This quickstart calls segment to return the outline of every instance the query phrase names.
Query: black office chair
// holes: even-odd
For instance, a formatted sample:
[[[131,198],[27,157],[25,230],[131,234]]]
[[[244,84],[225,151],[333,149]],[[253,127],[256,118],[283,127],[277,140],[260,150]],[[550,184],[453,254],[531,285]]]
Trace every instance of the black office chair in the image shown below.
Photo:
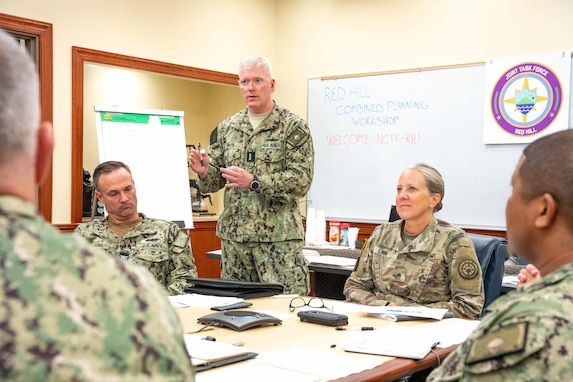
[[[388,222],[392,222],[401,219],[397,211],[396,205],[392,205],[390,211]]]
[[[468,236],[472,241],[479,261],[482,269],[482,275],[484,286],[485,298],[484,309],[496,299],[500,296],[501,290],[501,286],[504,273],[504,262],[507,255],[507,240],[500,237],[470,233]]]

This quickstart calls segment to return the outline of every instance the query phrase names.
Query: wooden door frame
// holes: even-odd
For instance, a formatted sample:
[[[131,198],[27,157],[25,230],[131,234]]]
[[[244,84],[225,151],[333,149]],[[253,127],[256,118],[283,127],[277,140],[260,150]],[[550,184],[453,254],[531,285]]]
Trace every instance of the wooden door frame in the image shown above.
[[[52,24],[43,22],[0,13],[0,28],[9,31],[31,34],[37,37],[38,45],[38,66],[40,89],[41,121],[53,121],[53,37]],[[52,219],[52,198],[53,174],[52,170],[53,158],[50,158],[50,165],[48,174],[43,184],[38,187],[37,198],[37,203],[38,209],[45,219],[50,223]]]

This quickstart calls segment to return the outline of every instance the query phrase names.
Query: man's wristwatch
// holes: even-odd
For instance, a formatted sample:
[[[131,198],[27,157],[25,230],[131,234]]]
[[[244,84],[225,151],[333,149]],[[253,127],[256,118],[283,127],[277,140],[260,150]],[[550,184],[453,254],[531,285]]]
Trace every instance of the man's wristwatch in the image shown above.
[[[253,175],[253,180],[250,184],[250,190],[254,191],[258,191],[260,187],[260,182],[259,184],[258,177],[255,175]]]

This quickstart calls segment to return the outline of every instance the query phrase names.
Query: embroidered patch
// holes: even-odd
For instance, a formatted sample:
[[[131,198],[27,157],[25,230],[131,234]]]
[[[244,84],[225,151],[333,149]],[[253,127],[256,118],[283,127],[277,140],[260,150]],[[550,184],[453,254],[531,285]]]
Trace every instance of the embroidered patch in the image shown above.
[[[308,139],[308,135],[303,129],[299,127],[290,134],[287,139],[288,144],[293,147],[297,147],[303,143]]]
[[[464,279],[469,280],[474,279],[479,273],[479,264],[473,260],[467,259],[461,261],[458,267],[458,271],[459,273]]]
[[[466,358],[466,364],[470,365],[480,362],[523,351],[526,345],[528,322],[521,322],[508,325],[500,328],[494,331],[484,335],[473,342]]]

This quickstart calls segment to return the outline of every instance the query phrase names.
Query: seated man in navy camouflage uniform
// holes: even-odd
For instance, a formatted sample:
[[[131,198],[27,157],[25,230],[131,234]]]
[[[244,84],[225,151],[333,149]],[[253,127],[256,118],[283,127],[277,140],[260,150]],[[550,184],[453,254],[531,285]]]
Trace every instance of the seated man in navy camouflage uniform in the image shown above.
[[[573,345],[573,196],[571,189],[573,177],[573,130],[563,130],[538,139],[525,148],[512,178],[512,194],[508,200],[506,210],[508,252],[532,263],[520,279],[521,287],[499,298],[486,308],[481,324],[473,331],[465,342],[446,358],[442,365],[430,374],[428,381],[573,381],[573,364],[571,360]]]
[[[158,219],[150,218],[137,211],[137,198],[135,185],[129,168],[125,163],[114,161],[106,161],[97,166],[93,176],[96,196],[106,209],[107,217],[78,225],[75,232],[85,238],[94,245],[103,249],[110,254],[136,263],[145,266],[167,290],[170,295],[184,294],[187,284],[187,278],[197,278],[197,272],[193,257],[188,235],[182,231],[176,223]]]

